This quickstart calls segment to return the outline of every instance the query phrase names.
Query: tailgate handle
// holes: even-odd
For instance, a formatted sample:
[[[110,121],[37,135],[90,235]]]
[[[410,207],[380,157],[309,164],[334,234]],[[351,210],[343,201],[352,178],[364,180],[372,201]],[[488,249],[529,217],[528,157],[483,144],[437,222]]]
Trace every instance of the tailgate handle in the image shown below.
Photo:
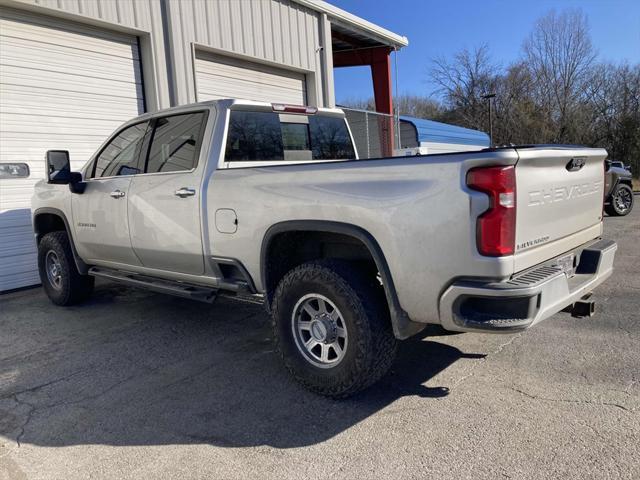
[[[586,157],[574,157],[567,163],[566,168],[569,172],[577,171],[583,168],[586,163]]]

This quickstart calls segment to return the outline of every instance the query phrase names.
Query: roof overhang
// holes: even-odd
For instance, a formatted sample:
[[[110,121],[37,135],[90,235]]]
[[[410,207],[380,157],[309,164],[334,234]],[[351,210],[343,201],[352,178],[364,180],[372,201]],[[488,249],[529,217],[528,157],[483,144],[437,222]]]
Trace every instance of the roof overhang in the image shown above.
[[[343,10],[322,0],[294,0],[294,1],[311,9],[326,14],[332,26],[334,50],[349,49],[354,49],[353,41],[362,46],[355,48],[367,48],[383,46],[387,46],[398,50],[408,45],[408,39]],[[343,41],[345,44],[343,48]]]

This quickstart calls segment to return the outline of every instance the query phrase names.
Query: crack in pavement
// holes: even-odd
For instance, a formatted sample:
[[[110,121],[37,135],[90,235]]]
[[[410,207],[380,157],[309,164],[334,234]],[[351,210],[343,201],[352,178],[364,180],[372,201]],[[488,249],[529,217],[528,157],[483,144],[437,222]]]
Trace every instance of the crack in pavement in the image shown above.
[[[38,406],[25,400],[20,400],[19,395],[27,394],[42,388],[72,377],[81,372],[76,372],[66,377],[59,379],[9,395],[1,397],[1,399],[13,399],[17,405],[26,405],[29,409],[26,414],[26,418],[19,428],[19,432],[16,439],[19,448],[21,445],[21,441],[25,434],[26,429],[36,412],[50,409],[61,406],[69,406],[84,402],[88,400],[94,400],[104,395],[118,387],[142,375],[152,374],[165,365],[147,371],[129,376],[121,380],[116,382],[105,389],[96,394],[85,396],[73,401],[61,402]]]
[[[21,447],[21,440],[25,433],[26,426],[31,422],[33,416],[37,409],[34,405],[28,402],[19,399],[17,394],[11,397],[18,405],[26,405],[29,409],[26,415],[26,419],[19,428],[19,432],[16,438],[17,447]]]
[[[60,378],[55,379],[48,382],[31,387],[25,389],[0,396],[0,400],[11,398],[15,399],[17,395],[32,393],[42,388],[53,385],[60,382],[68,380],[77,375],[84,372],[84,370],[80,370]]]
[[[628,408],[623,405],[613,402],[601,402],[589,400],[575,399],[552,398],[535,395],[513,386],[505,387],[527,397],[535,400],[546,401],[554,403],[562,403],[585,404],[603,406],[610,406],[618,408],[635,415],[636,409]]]
[[[474,375],[477,368],[481,365],[491,356],[498,354],[517,339],[518,339],[522,336],[523,332],[521,332],[511,338],[507,341],[499,345],[497,349],[489,353],[478,362],[474,363],[469,369],[467,374],[458,379],[452,386],[451,389],[456,388],[463,382]]]

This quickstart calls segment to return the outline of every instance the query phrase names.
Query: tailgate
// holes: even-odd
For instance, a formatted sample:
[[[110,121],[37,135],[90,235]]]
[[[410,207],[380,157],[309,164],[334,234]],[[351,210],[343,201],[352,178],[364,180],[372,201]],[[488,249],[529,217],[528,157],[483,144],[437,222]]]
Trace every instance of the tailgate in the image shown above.
[[[601,235],[604,180],[604,160],[607,155],[606,150],[576,147],[534,147],[517,149],[519,157],[516,167],[516,189],[517,201],[515,271],[523,270],[575,248]]]

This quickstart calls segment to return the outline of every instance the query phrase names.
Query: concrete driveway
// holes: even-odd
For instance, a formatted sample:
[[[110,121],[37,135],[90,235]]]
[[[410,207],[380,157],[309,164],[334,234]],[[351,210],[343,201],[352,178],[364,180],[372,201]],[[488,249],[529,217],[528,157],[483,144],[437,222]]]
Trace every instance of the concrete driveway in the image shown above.
[[[615,276],[597,291],[599,316],[577,320],[563,313],[522,334],[501,336],[476,334],[442,335],[435,331],[403,343],[392,373],[376,386],[348,401],[333,401],[312,395],[293,383],[272,351],[267,318],[260,307],[224,299],[212,306],[102,283],[90,303],[69,309],[53,307],[39,288],[0,297],[0,479],[175,478],[237,479],[418,478],[640,478],[640,207],[627,218],[606,218],[606,236],[619,242]]]

